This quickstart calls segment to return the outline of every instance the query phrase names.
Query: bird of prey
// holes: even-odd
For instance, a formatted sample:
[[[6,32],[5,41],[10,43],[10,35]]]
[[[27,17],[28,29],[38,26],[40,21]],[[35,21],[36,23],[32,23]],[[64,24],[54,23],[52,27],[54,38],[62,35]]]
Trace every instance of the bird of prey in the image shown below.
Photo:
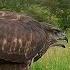
[[[68,40],[64,32],[63,33],[60,29],[52,27],[51,25],[46,24],[42,24],[42,21],[41,23],[28,16],[22,14],[18,14],[14,12],[4,11],[0,11],[0,70],[29,70],[28,67],[30,64],[31,66],[32,60],[34,62],[38,60],[40,58],[45,54],[49,47],[56,46],[60,46],[64,48],[65,48],[65,45],[61,43],[59,43],[60,39],[62,41],[65,41],[65,39],[68,43]]]

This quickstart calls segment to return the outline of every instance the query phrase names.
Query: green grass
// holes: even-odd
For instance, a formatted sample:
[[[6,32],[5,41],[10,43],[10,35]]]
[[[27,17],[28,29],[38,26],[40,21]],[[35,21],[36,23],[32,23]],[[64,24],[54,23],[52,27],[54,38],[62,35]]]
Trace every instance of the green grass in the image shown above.
[[[33,65],[32,70],[70,70],[70,52],[67,48],[65,49],[59,48],[61,49],[57,48],[59,49],[55,48],[50,48],[52,49],[48,49],[50,50],[44,55],[42,59],[41,59],[36,63]],[[47,53],[48,53],[48,54],[47,55]]]
[[[70,34],[68,34],[69,42],[66,46],[66,48],[56,47],[49,48],[49,49],[43,57],[39,60],[33,64],[32,69],[33,70],[70,70]]]
[[[33,3],[32,0],[31,0],[31,2],[30,2],[30,0],[29,0],[29,3],[28,0],[0,0],[0,10],[4,10],[4,11],[16,11],[16,12],[20,12],[28,15],[36,19],[36,20],[38,20],[38,21],[44,21],[44,22],[53,23],[54,25],[57,25],[58,22],[58,18],[56,18],[56,15],[51,14],[51,12],[49,11],[49,9],[45,6],[44,8],[41,4]],[[34,0],[34,1],[36,1]],[[31,2],[32,2],[32,3]],[[51,14],[51,15],[50,14]]]

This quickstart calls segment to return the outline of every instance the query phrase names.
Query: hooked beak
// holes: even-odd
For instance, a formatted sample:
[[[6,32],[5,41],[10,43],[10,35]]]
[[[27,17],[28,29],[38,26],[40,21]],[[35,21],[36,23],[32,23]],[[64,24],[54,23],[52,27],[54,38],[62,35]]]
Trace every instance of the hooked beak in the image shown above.
[[[68,39],[69,38],[65,37],[62,39],[63,38],[58,39],[58,41],[51,46],[60,46],[64,48],[65,48],[65,44],[59,41],[61,40],[62,41],[66,41],[68,44]]]
[[[62,39],[60,38],[59,40],[65,40],[68,44],[68,39],[69,38],[65,37]],[[63,44],[57,44],[60,46],[64,48],[65,48],[65,45]]]
[[[57,39],[59,40],[65,40],[68,44],[68,38],[66,37],[62,38]]]
[[[65,40],[68,44],[68,39],[69,38],[65,37],[62,39],[59,40]],[[65,48],[65,45],[63,44],[60,45],[64,48]]]

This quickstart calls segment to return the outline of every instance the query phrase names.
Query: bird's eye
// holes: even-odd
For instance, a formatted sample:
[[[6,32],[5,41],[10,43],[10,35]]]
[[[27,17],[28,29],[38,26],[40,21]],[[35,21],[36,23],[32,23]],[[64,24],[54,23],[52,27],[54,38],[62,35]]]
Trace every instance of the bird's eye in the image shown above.
[[[56,29],[54,31],[55,36],[56,35],[60,34],[61,31]]]
[[[58,32],[56,31],[53,33],[56,35],[58,35]]]
[[[54,32],[56,34],[62,32],[59,30],[55,29]]]

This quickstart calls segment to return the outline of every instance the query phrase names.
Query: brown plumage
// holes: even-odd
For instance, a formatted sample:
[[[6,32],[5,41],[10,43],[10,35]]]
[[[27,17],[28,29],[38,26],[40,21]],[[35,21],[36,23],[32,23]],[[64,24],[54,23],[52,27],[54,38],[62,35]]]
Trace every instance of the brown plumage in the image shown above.
[[[0,68],[3,68],[4,66],[6,67],[5,70],[6,70],[7,66],[6,68],[7,65],[8,67],[8,69],[7,70],[28,70],[27,67],[29,64],[30,66],[33,58],[35,62],[36,61],[47,51],[47,49],[52,45],[61,45],[62,47],[66,47],[62,44],[58,44],[60,43],[55,44],[58,40],[59,39],[67,40],[67,39],[64,34],[63,32],[58,29],[56,29],[48,25],[44,25],[39,22],[35,20],[30,17],[26,16],[22,14],[18,14],[13,12],[9,12],[7,11],[5,12],[1,11],[0,14],[0,62],[4,64],[2,65],[1,63]]]

